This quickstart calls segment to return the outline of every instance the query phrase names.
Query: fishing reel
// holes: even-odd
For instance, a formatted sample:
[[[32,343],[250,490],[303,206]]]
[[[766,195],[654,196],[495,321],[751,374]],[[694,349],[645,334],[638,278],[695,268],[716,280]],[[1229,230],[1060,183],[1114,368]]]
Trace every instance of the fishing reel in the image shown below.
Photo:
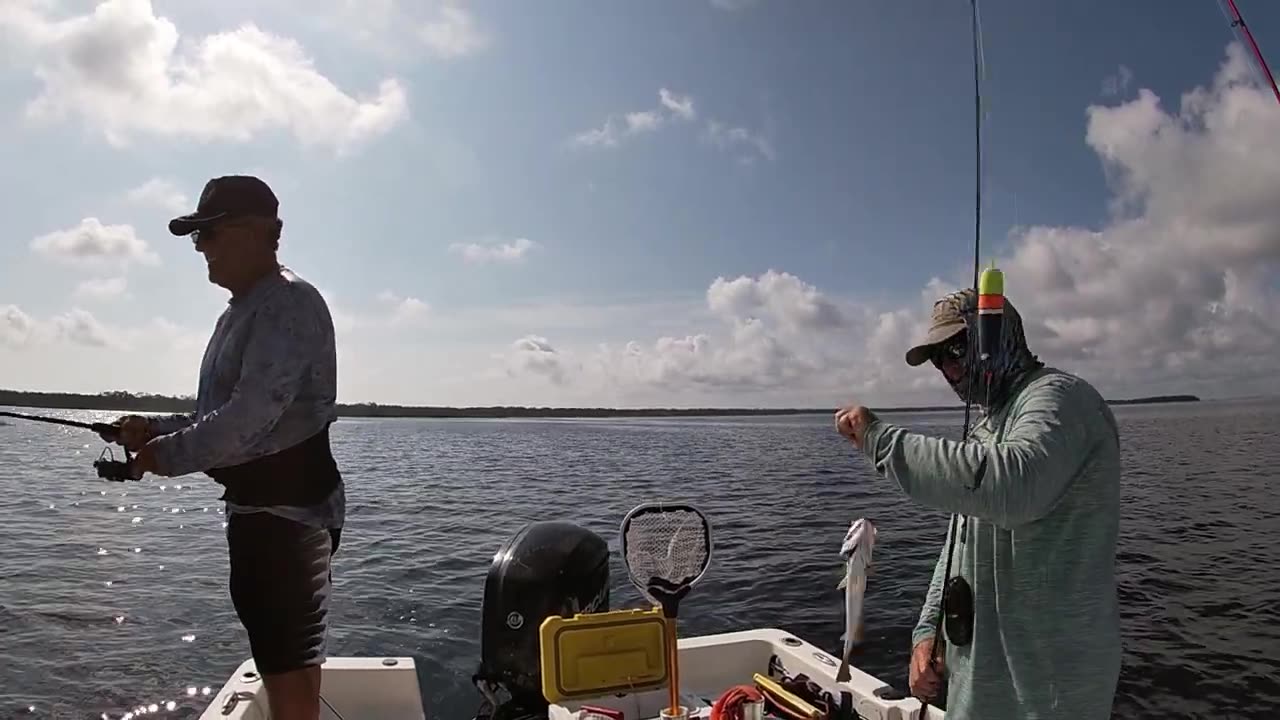
[[[113,482],[120,482],[136,480],[131,473],[131,465],[133,457],[128,449],[124,448],[124,461],[116,460],[110,446],[103,449],[98,458],[93,464],[99,478]],[[97,423],[90,425],[92,429],[104,437],[118,439],[119,428],[114,425]]]
[[[45,423],[81,428],[91,430],[109,442],[119,441],[120,425],[96,422],[90,423],[68,419],[30,415],[8,411],[0,411],[0,416],[11,417]],[[110,448],[106,447],[93,464],[99,477],[112,482],[119,482],[138,479],[131,476],[132,456],[128,449],[124,449],[125,457],[123,461],[116,460]]]
[[[132,454],[125,448],[124,452],[125,460],[121,461],[115,459],[110,447],[105,447],[93,465],[99,477],[108,481],[117,482],[136,480],[131,473]]]

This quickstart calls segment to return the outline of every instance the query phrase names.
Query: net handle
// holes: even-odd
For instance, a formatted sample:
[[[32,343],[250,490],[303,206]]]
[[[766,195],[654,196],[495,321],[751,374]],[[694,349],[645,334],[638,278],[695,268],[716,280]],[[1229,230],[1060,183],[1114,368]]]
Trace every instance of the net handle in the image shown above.
[[[698,507],[688,503],[677,502],[671,503],[651,502],[638,505],[626,514],[620,526],[620,541],[624,563],[631,581],[644,596],[651,597],[658,589],[664,616],[664,638],[670,675],[669,680],[668,710],[672,716],[676,716],[680,707],[679,678],[679,654],[676,624],[679,603],[692,587],[704,577],[711,564],[713,552],[711,526],[709,519]],[[627,551],[630,544],[627,539],[629,527],[634,519],[648,514],[673,512],[692,513],[700,523],[707,554],[696,576],[678,583],[662,582],[666,587],[652,587],[650,583],[638,578],[630,565]]]

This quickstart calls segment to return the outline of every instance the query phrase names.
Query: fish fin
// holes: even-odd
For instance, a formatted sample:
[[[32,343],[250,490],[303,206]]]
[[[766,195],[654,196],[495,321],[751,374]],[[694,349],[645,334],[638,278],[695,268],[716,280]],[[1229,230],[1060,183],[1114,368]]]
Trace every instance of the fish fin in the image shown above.
[[[848,575],[843,575],[840,581],[836,587],[839,589],[843,589],[847,587],[848,581]]]

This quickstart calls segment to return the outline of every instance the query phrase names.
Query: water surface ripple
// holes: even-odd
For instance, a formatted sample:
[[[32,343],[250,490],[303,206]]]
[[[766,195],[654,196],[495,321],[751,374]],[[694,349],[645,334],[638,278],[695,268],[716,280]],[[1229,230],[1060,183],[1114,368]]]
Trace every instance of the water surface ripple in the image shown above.
[[[551,518],[571,519],[603,534],[617,551],[617,526],[626,510],[645,500],[678,498],[700,503],[714,522],[715,565],[682,605],[680,632],[695,635],[766,625],[785,628],[835,652],[842,625],[837,548],[851,519],[862,514],[878,523],[877,571],[868,588],[866,670],[896,684],[905,684],[909,637],[945,531],[945,517],[911,503],[886,481],[873,476],[831,428],[829,416],[732,419],[513,420],[344,419],[333,428],[335,449],[348,480],[350,518],[336,562],[331,651],[337,654],[412,655],[419,663],[425,701],[433,718],[469,718],[478,700],[468,681],[477,663],[482,586],[494,551],[525,522]],[[193,718],[249,651],[226,592],[226,555],[218,487],[201,475],[117,485],[96,480],[90,465],[102,446],[86,431],[5,419],[0,431],[0,717],[123,717],[124,713]],[[1264,718],[1280,705],[1280,625],[1272,611],[1280,597],[1280,504],[1276,500],[1280,412],[1265,402],[1120,408],[1126,468],[1121,546],[1118,559],[1126,657],[1114,717]],[[958,413],[899,415],[899,422],[955,438]],[[641,602],[614,555],[614,607]],[[110,419],[111,412],[44,411],[77,419]]]

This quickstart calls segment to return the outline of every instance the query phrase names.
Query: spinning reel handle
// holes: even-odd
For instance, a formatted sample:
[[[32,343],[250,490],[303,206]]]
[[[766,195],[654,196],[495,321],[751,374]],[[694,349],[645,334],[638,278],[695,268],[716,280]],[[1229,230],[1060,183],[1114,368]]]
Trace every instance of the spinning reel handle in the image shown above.
[[[121,482],[135,480],[131,473],[131,465],[132,457],[128,450],[125,450],[125,459],[121,461],[115,460],[108,447],[103,453],[107,458],[100,456],[93,464],[98,476],[103,479],[114,482]]]

